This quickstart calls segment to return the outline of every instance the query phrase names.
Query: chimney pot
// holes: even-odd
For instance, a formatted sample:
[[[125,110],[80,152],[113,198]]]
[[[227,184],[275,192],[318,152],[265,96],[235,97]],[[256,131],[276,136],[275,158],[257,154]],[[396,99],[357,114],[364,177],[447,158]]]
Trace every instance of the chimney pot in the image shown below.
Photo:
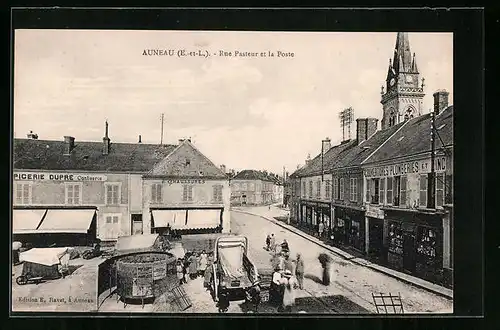
[[[64,136],[65,148],[65,155],[70,155],[72,151],[74,148],[74,142],[75,138],[71,136]]]
[[[327,137],[326,139],[322,141],[322,153],[325,154],[331,147],[331,142],[330,138]]]
[[[109,154],[110,144],[110,139],[108,135],[108,123],[106,119],[105,126],[105,135],[103,138],[103,155],[107,155]]]
[[[369,139],[374,133],[376,133],[378,126],[378,119],[374,118],[360,118],[356,120],[357,125],[356,130],[356,136],[358,144],[364,141]]]
[[[448,100],[449,94],[450,93],[445,90],[438,90],[433,94],[434,100],[434,111],[435,115],[437,115],[442,112],[442,111],[448,107]]]

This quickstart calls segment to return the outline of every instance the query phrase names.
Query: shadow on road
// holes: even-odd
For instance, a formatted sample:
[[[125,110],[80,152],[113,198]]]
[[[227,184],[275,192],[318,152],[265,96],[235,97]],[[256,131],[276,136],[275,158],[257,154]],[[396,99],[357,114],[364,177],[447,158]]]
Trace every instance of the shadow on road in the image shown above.
[[[67,273],[66,272],[65,276],[69,276],[73,274],[76,270],[83,266],[83,264],[79,264],[81,265],[69,265]]]
[[[321,280],[318,276],[310,274],[304,274],[304,278],[310,279],[311,280],[319,284],[323,284],[322,278]]]

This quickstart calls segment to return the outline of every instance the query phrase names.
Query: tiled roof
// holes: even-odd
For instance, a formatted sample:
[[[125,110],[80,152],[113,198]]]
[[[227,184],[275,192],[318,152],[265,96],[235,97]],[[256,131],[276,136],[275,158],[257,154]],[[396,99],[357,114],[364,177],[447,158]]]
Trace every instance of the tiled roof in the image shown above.
[[[70,155],[64,155],[66,146],[63,141],[24,139],[14,139],[13,144],[13,169],[54,170],[99,171],[134,172],[147,172],[158,162],[175,149],[176,145],[164,145],[133,143],[111,143],[109,154],[103,156],[103,142],[75,141],[75,145]]]
[[[233,180],[258,180],[272,182],[277,184],[281,182],[281,180],[270,174],[262,171],[254,170],[243,170],[233,177]]]
[[[404,124],[402,123],[386,129],[377,131],[376,133],[371,136],[368,140],[364,141],[358,145],[356,143],[353,147],[346,150],[338,155],[335,164],[329,168],[334,170],[342,168],[360,166],[363,161],[368,157]]]
[[[327,151],[323,157],[323,168],[325,172],[332,167],[335,163],[339,161],[339,157],[343,157],[341,155],[352,148],[357,144],[356,140],[351,140],[332,147]],[[304,169],[300,174],[300,176],[304,176],[321,175],[322,158],[321,153],[311,160],[311,162]]]
[[[429,153],[431,148],[430,135],[431,119],[429,113],[412,119],[373,155],[364,162],[367,164],[392,159],[409,155],[422,153],[428,151]],[[435,126],[439,135],[435,139],[436,150],[442,147],[444,142],[445,146],[453,145],[453,106],[449,106],[435,118]]]
[[[228,176],[217,166],[203,154],[188,140],[184,140],[178,147],[174,149],[171,153],[152,168],[145,176],[160,176],[195,177],[203,177],[224,179],[228,179]]]

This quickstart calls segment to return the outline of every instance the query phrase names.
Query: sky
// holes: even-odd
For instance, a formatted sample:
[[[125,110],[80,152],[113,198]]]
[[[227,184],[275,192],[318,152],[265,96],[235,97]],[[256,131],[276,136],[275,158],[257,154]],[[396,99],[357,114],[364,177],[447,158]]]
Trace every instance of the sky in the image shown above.
[[[109,124],[109,136],[112,142],[137,142],[140,134],[144,143],[161,143],[161,114],[164,114],[163,143],[177,143],[178,139],[190,137],[195,146],[217,165],[225,164],[228,169],[261,169],[281,174],[284,168],[291,173],[304,163],[308,153],[313,157],[321,151],[321,140],[330,137],[333,146],[342,140],[342,131],[338,117],[341,110],[351,106],[354,110],[354,118],[371,117],[382,119],[381,91],[394,50],[397,33],[311,32],[266,32],[67,30],[16,30],[14,57],[14,137],[23,139],[32,130],[42,140],[62,140],[65,135],[74,136],[76,141],[102,141],[106,119]],[[453,35],[449,33],[409,33],[411,52],[415,52],[421,77],[425,78],[424,114],[433,106],[432,93],[439,89],[450,91],[450,104],[453,104]],[[148,56],[143,53],[150,49],[174,50],[175,56]],[[208,52],[209,57],[193,56],[179,57],[176,52],[183,50]],[[274,53],[274,57],[250,57],[234,56],[235,52]],[[277,57],[278,52],[293,53],[293,57]],[[231,52],[233,56],[219,56],[221,50]],[[355,120],[350,132],[355,137]]]

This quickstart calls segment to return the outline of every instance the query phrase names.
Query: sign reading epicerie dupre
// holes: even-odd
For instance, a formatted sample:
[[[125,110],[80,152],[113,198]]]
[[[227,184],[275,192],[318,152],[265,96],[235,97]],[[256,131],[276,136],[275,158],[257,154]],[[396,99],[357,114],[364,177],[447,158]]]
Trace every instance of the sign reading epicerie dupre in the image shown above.
[[[89,174],[77,173],[58,173],[36,172],[14,172],[14,180],[39,181],[62,181],[60,182],[69,181],[106,181],[107,177],[104,175]]]
[[[431,169],[431,163],[430,159],[426,159],[428,160],[423,160],[392,165],[365,169],[364,173],[366,177],[378,177],[395,176],[409,174],[422,174],[429,173]],[[436,157],[434,167],[435,172],[446,172],[446,157]]]

